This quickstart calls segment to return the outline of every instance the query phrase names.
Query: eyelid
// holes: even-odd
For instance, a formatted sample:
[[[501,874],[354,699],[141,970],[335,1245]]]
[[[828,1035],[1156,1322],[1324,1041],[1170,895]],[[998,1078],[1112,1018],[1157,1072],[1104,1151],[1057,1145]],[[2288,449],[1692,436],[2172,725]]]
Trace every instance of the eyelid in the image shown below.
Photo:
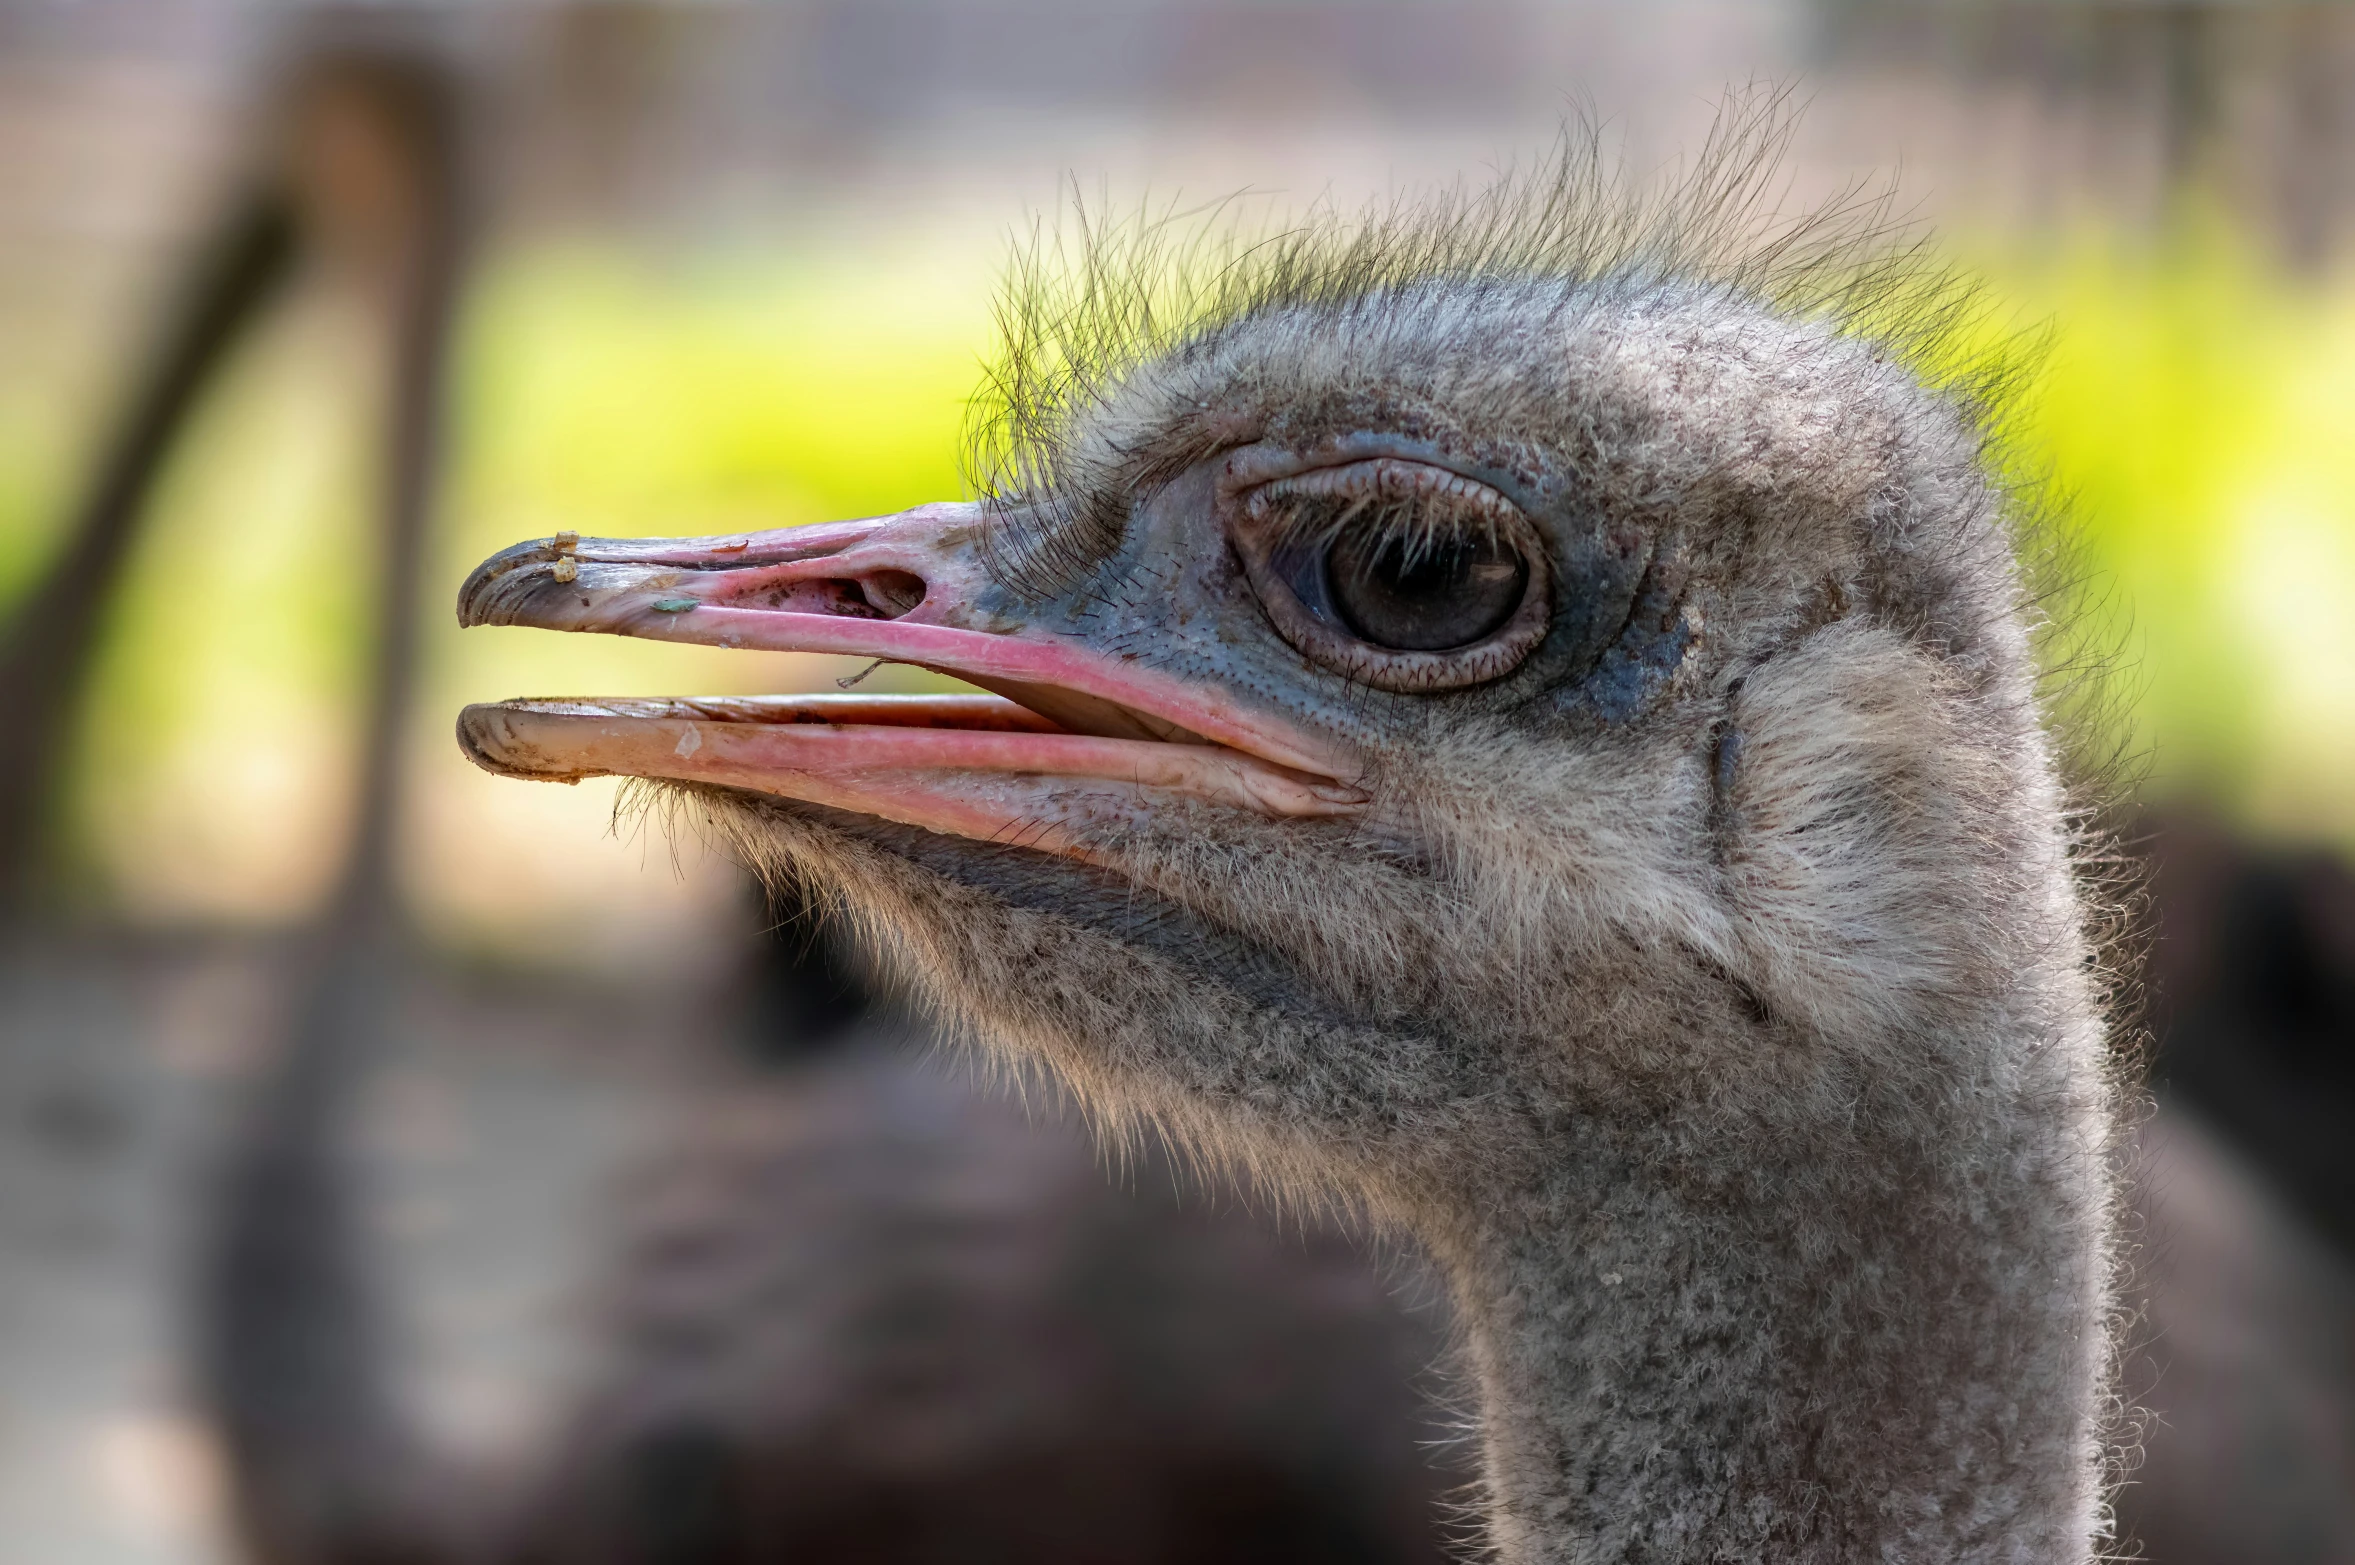
[[[1492,529],[1525,521],[1524,513],[1509,498],[1488,484],[1428,464],[1387,457],[1375,457],[1274,478],[1251,488],[1243,496],[1245,508],[1256,520],[1274,520],[1280,527],[1287,519],[1273,515],[1278,502],[1289,499],[1310,500],[1340,498],[1353,502],[1328,523],[1326,531],[1335,532],[1372,506],[1402,506],[1418,500],[1447,502],[1440,514],[1449,520],[1469,515],[1481,517]]]

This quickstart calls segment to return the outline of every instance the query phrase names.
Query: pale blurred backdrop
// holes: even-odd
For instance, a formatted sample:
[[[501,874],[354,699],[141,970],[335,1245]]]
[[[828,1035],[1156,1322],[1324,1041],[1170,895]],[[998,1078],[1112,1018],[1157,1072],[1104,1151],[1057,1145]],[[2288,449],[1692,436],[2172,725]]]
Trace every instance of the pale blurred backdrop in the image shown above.
[[[1270,220],[1530,163],[1575,116],[1648,177],[1697,149],[1729,84],[1786,83],[1803,112],[1786,171],[1791,208],[1878,176],[1988,290],[1985,330],[2041,334],[2040,368],[2015,415],[2021,451],[2071,496],[2139,783],[2132,829],[2183,846],[2158,895],[2181,897],[2183,992],[2205,997],[2174,1155],[2194,1165],[2213,1239],[2184,1294],[2229,1295],[2209,1375],[2281,1382],[2308,1469],[2351,1488],[2348,1155],[2297,1140],[2355,1077],[2355,432],[2355,10],[2337,5],[1849,0],[863,0],[610,4],[472,2],[359,8],[365,22],[426,36],[463,82],[473,237],[453,346],[451,419],[390,860],[415,954],[377,1149],[394,1171],[393,1227],[434,1416],[485,1447],[520,1440],[569,1361],[565,1326],[603,1187],[696,1077],[682,1035],[723,1029],[762,929],[737,871],[615,811],[614,786],[527,787],[476,772],[449,737],[462,702],[529,693],[774,692],[857,672],[822,660],[454,626],[450,595],[475,559],[528,535],[722,532],[873,513],[960,492],[961,421],[993,342],[991,297],[1009,247],[1084,199],[1180,210],[1229,198]],[[326,255],[240,351],[168,464],[77,694],[26,915],[0,954],[0,1558],[38,1565],[184,1565],[226,1559],[213,1450],[189,1407],[178,1325],[191,1222],[228,1098],[273,1005],[276,953],[328,897],[353,828],[375,576],[380,355],[362,263]],[[260,0],[0,0],[0,616],[36,595],[192,253],[266,141],[271,85],[317,16]],[[2245,1423],[2150,1471],[2188,1497],[2261,1456]],[[2320,1503],[2247,1559],[2355,1560],[2355,1532]],[[2299,1039],[2252,1089],[2230,1067],[2244,1024]],[[2286,1369],[2262,1359],[2269,1337],[2318,1355]],[[2233,977],[2268,954],[2294,973]]]

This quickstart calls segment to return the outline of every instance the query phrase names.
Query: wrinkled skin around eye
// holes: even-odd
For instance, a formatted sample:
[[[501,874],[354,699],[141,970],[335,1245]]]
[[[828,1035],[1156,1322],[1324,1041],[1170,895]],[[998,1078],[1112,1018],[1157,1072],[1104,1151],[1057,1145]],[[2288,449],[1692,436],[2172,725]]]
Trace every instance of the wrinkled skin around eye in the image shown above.
[[[1347,628],[1375,646],[1407,651],[1443,651],[1476,643],[1500,629],[1522,601],[1528,584],[1529,564],[1508,542],[1492,537],[1459,537],[1417,550],[1397,536],[1360,530],[1344,533],[1330,548],[1325,564],[1332,604]]]

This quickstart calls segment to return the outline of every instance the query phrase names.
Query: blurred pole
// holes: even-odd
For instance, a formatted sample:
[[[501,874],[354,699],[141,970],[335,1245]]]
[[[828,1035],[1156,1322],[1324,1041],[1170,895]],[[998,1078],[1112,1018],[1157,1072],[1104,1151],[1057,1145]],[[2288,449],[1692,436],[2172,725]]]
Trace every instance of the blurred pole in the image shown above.
[[[290,973],[286,1024],[214,1197],[213,1228],[198,1281],[196,1349],[202,1391],[225,1448],[233,1516],[248,1557],[262,1565],[433,1565],[461,1557],[466,1529],[439,1458],[400,1408],[380,1290],[368,1267],[363,1195],[350,1167],[350,1121],[377,1042],[399,930],[394,854],[401,811],[401,744],[413,711],[432,506],[442,462],[448,345],[464,267],[466,206],[460,88],[454,67],[413,38],[376,33],[320,46],[298,69],[286,162],[313,254],[358,279],[383,327],[388,371],[377,500],[376,644],[361,705],[362,738],[355,833],[338,886]]]
[[[2286,130],[2278,153],[2282,187],[2278,198],[2290,261],[2310,276],[2322,274],[2331,262],[2355,200],[2355,181],[2350,180],[2350,147],[2355,144],[2355,97],[2355,13],[2343,6],[2300,5],[2281,18],[2279,91],[2286,105]]]
[[[2160,126],[2163,163],[2171,188],[2179,192],[2192,186],[2207,169],[2220,111],[2220,29],[2205,0],[2180,0],[2156,10],[2156,23],[2160,31],[2162,122]]]
[[[190,415],[293,270],[299,246],[297,219],[282,187],[273,179],[236,198],[205,243],[116,430],[106,441],[94,476],[55,559],[0,633],[0,799],[0,913],[27,907],[48,864],[44,848],[57,811],[54,794],[108,604],[127,562],[154,485]]]
[[[325,188],[312,203],[326,220],[345,215],[362,244],[379,238],[391,370],[380,485],[381,546],[376,611],[378,641],[366,696],[355,835],[332,919],[388,933],[395,899],[393,860],[399,817],[400,743],[413,715],[433,500],[443,466],[448,348],[464,262],[465,228],[458,89],[453,73],[416,58],[343,61],[344,81],[323,84],[321,115],[352,115],[346,157],[324,156],[310,178]],[[369,172],[337,165],[378,159],[386,187],[373,193],[391,210],[338,213],[331,206],[347,183],[364,183]]]

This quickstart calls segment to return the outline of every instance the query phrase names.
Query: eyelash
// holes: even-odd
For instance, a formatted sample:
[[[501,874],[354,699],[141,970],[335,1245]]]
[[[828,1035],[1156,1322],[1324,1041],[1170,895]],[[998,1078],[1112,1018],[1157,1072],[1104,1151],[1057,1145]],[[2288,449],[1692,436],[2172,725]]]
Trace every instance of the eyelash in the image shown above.
[[[1250,491],[1244,504],[1253,521],[1268,528],[1269,547],[1287,552],[1326,550],[1352,528],[1370,526],[1377,530],[1376,547],[1405,543],[1407,564],[1414,564],[1447,541],[1495,542],[1507,531],[1504,518],[1518,514],[1509,500],[1492,488],[1453,473],[1434,479],[1439,470],[1376,459],[1273,480]]]

